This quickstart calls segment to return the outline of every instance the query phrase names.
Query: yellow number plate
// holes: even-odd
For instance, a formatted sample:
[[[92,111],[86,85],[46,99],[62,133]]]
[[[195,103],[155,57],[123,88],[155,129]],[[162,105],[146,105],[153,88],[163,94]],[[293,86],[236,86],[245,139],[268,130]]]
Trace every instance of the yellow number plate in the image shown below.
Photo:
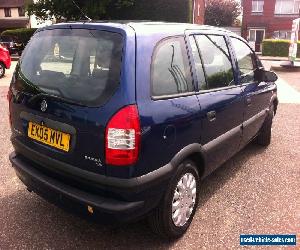
[[[30,122],[29,121],[28,132],[28,137],[29,137],[35,140],[43,143],[48,145],[62,150],[67,152],[69,151],[70,135],[53,129]]]

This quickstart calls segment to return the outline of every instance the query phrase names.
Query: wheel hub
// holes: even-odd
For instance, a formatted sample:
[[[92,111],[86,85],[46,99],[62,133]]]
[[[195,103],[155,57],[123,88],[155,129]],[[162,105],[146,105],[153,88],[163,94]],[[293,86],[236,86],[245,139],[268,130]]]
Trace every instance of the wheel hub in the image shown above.
[[[173,222],[177,227],[184,226],[189,219],[194,209],[194,207],[196,199],[196,179],[193,174],[189,173],[186,173],[179,181],[175,189],[172,202],[172,218]]]

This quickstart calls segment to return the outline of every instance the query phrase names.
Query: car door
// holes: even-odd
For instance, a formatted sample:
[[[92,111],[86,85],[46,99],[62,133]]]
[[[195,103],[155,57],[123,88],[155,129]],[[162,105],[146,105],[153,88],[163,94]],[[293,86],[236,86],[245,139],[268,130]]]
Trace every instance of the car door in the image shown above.
[[[242,96],[242,92],[240,86],[236,84],[236,79],[234,67],[232,63],[230,50],[227,44],[227,39],[225,35],[198,33],[189,36],[190,46],[192,53],[192,62],[195,73],[194,74],[197,81],[198,91],[197,95],[201,108],[200,114],[202,123],[201,132],[201,143],[206,153],[206,158],[208,165],[207,174],[212,171],[218,166],[228,159],[237,152],[241,138],[244,107]]]
[[[185,38],[182,36],[163,38],[158,41],[154,38],[144,37],[139,37],[137,41],[138,46],[137,49],[137,101],[138,105],[142,131],[141,155],[136,170],[141,174],[153,171],[159,167],[166,164],[180,151],[185,147],[193,143],[200,141],[200,134],[199,129],[201,122],[198,116],[200,108],[192,80],[187,52]],[[147,161],[147,168],[142,164]],[[149,39],[154,39],[150,43]]]
[[[243,147],[257,134],[263,123],[267,114],[267,112],[272,94],[272,91],[270,91],[270,84],[263,82],[258,82],[255,72],[259,70],[262,66],[260,62],[248,44],[239,38],[235,37],[231,37],[231,44],[235,53],[236,63],[239,70],[239,81],[241,85],[243,96],[245,111],[244,109],[243,136],[242,141],[240,147]]]

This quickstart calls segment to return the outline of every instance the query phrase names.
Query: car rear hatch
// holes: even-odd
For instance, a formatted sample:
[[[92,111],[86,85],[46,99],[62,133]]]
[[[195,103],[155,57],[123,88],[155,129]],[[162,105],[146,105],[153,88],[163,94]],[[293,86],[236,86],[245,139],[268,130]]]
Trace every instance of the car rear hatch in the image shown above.
[[[133,58],[127,58],[126,51],[134,52],[134,38],[133,31],[103,26],[100,30],[96,30],[94,25],[68,25],[45,29],[36,33],[27,46],[16,68],[12,81],[9,94],[12,134],[12,141],[17,153],[19,153],[29,160],[33,160],[42,167],[48,165],[45,161],[61,163],[78,170],[83,170],[102,175],[107,175],[107,168],[105,164],[105,132],[106,126],[111,117],[120,109],[135,102],[135,88],[134,69],[135,65],[129,62]]]

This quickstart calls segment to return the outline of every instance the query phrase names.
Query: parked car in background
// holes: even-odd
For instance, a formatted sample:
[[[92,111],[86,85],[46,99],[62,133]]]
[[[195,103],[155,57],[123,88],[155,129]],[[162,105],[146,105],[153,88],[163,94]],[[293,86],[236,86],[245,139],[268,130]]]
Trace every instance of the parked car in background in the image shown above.
[[[264,146],[270,145],[272,121],[278,106],[276,80],[276,74],[265,70],[255,53],[244,39],[234,33],[218,28],[188,24],[140,22],[116,23],[79,22],[54,25],[38,30],[27,45],[15,71],[8,94],[12,143],[15,151],[9,157],[19,179],[31,190],[54,203],[63,204],[75,211],[80,211],[93,216],[104,216],[112,221],[127,221],[147,216],[153,230],[164,237],[179,237],[185,233],[193,219],[200,196],[200,182],[219,166],[252,141]]]
[[[0,78],[4,76],[5,74],[5,70],[10,68],[11,64],[11,58],[9,52],[6,48],[1,45],[0,46]]]
[[[15,37],[9,36],[0,36],[0,44],[8,49],[10,54],[16,54],[21,55],[23,50],[25,46],[24,44]]]

